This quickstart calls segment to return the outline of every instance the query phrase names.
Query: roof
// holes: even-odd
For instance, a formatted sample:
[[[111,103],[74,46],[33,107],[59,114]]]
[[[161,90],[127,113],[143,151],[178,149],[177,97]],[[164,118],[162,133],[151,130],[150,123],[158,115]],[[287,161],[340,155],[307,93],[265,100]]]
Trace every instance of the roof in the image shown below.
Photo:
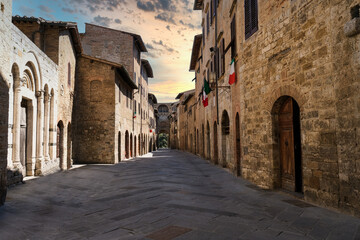
[[[74,45],[76,52],[80,54],[82,53],[82,47],[81,42],[80,35],[78,31],[77,24],[76,22],[56,21],[51,21],[44,19],[40,17],[33,17],[21,16],[17,15],[12,17],[12,21],[34,22],[35,22],[40,25],[42,24],[44,25],[55,26],[64,28],[68,29],[71,35]]]
[[[147,75],[149,78],[153,78],[153,71],[151,66],[148,60],[142,59],[141,58],[141,62],[145,69],[147,73]]]
[[[184,94],[186,95],[190,94],[195,93],[195,89],[191,89],[193,90],[187,90],[189,91],[182,92],[177,95],[176,99],[180,99]]]
[[[135,42],[141,51],[142,52],[147,52],[147,50],[143,41],[140,35],[139,35],[132,33],[120,30],[109,28],[93,24],[89,23],[84,23],[87,25],[89,25],[102,28],[105,29],[118,32],[122,32],[121,33],[130,35],[135,38],[134,39]]]
[[[151,93],[148,93],[148,97],[151,99],[154,104],[157,104],[157,99],[155,95]]]
[[[193,92],[192,92],[185,97],[185,99],[182,104],[184,105],[195,95],[195,91]]]
[[[195,0],[194,2],[194,6],[193,10],[202,10],[203,0]]]
[[[194,36],[194,39],[192,51],[191,61],[189,71],[194,71],[196,66],[196,64],[198,60],[199,53],[201,46],[202,38],[202,34],[201,34]]]
[[[125,82],[133,89],[138,89],[138,88],[131,78],[129,74],[123,65],[105,60],[103,59],[96,58],[88,55],[83,54],[80,56],[94,61],[95,61],[109,65],[115,67],[118,71],[118,72],[124,81]]]

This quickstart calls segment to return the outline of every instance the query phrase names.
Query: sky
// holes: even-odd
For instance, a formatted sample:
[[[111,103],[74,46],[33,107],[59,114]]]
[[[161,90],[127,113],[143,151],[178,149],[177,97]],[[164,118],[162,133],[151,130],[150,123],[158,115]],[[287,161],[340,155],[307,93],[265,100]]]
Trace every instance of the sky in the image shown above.
[[[149,60],[154,72],[154,78],[149,80],[149,92],[154,93],[159,102],[174,102],[178,93],[195,88],[192,80],[195,76],[193,72],[189,72],[189,68],[194,35],[201,33],[201,11],[192,11],[194,0],[13,0],[13,15],[41,17],[47,20],[77,22],[80,34],[85,31],[85,23],[90,23],[125,31],[141,35],[143,40],[146,45],[148,52],[142,55],[142,58]]]

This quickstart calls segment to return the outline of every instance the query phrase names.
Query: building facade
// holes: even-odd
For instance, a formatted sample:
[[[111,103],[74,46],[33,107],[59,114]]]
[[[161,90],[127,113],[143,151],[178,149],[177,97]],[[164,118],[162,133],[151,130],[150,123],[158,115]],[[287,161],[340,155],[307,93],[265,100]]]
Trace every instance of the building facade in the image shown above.
[[[210,140],[210,156],[213,161],[231,169],[235,174],[240,175],[261,187],[269,189],[281,189],[302,194],[305,200],[358,215],[360,211],[359,153],[359,125],[358,90],[360,82],[359,65],[360,40],[359,29],[359,1],[279,1],[249,0],[241,1],[195,0],[194,9],[202,12],[203,33],[195,36],[190,69],[196,73],[196,95],[201,93],[206,78],[213,90],[209,95],[209,107],[198,106],[197,126],[200,155],[206,156],[206,144],[202,143]],[[230,65],[233,60],[235,67],[236,82],[229,86]],[[208,135],[207,124],[210,130]]]

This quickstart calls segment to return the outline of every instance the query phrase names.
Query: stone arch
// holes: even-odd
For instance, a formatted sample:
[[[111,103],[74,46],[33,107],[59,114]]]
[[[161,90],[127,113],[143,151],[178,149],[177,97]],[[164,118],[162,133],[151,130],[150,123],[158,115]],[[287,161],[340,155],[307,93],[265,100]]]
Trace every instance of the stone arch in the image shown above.
[[[279,99],[283,96],[291,96],[297,103],[299,107],[301,112],[303,112],[303,107],[304,105],[307,101],[307,99],[303,96],[298,88],[292,85],[284,85],[286,86],[282,86],[277,89],[266,99],[265,104],[265,110],[271,113],[273,109],[274,105],[277,101]]]
[[[169,110],[168,106],[164,105],[160,105],[158,108],[158,112],[162,113],[166,113],[170,111]]]
[[[271,110],[273,151],[273,184],[275,188],[282,188],[291,191],[303,193],[303,174],[301,146],[301,131],[300,116],[301,110],[299,105],[295,99],[291,96],[285,95],[280,97],[275,101]]]
[[[125,158],[128,159],[129,159],[130,156],[129,151],[129,133],[127,130],[125,133]]]
[[[26,66],[30,68],[32,71],[34,76],[35,84],[35,91],[40,91],[43,84],[41,69],[37,55],[34,52],[30,51],[27,55],[26,57],[28,60],[26,64]]]
[[[64,158],[64,126],[63,121],[60,120],[57,125],[57,135],[56,156],[58,160],[59,158],[59,166],[62,170],[63,169],[64,163],[63,164]]]
[[[227,167],[229,163],[228,160],[228,153],[227,148],[229,145],[230,126],[230,121],[229,116],[226,110],[224,110],[222,114],[221,123],[221,129],[222,137],[221,142],[222,140],[222,165],[223,167]]]

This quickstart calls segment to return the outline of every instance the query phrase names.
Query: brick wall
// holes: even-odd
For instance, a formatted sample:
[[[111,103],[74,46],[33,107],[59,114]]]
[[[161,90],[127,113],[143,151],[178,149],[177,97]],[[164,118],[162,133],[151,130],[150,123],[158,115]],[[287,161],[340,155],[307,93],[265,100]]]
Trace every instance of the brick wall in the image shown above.
[[[80,57],[78,59],[76,71],[77,78],[75,87],[74,124],[74,131],[73,148],[75,149],[73,158],[76,163],[102,163],[111,164],[115,163],[115,158],[114,154],[115,144],[114,136],[115,130],[115,74],[112,66]]]

